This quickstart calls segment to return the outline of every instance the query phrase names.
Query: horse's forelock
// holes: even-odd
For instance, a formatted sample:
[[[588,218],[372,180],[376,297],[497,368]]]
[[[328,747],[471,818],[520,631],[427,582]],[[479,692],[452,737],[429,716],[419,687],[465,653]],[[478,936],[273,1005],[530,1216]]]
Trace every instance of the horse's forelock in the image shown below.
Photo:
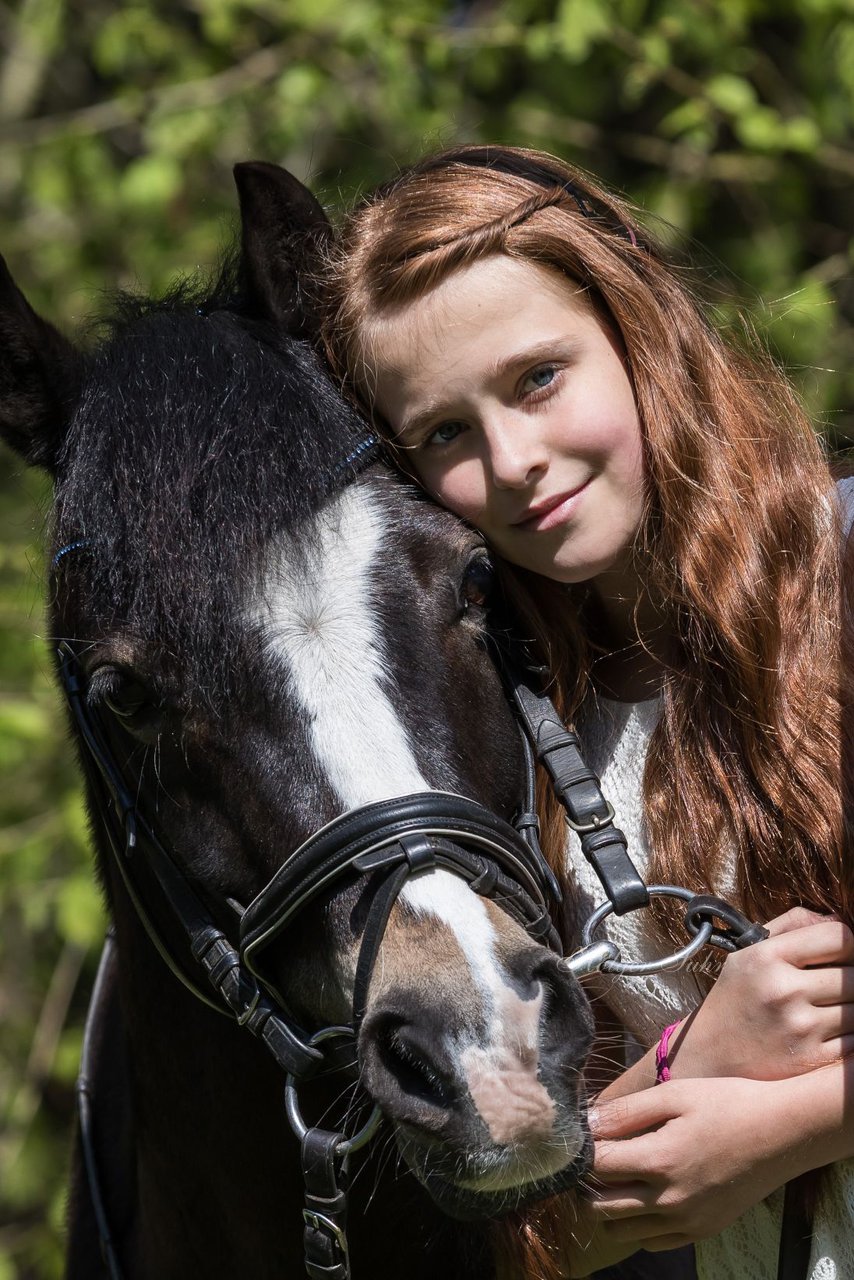
[[[74,571],[85,576],[90,627],[129,633],[146,650],[179,655],[192,684],[203,682],[208,696],[233,693],[241,602],[254,575],[262,571],[264,550],[277,535],[302,530],[309,537],[313,512],[342,482],[341,467],[366,429],[337,393],[310,346],[273,333],[234,312],[201,305],[182,296],[173,307],[126,308],[90,359],[81,401],[67,439],[57,491],[56,536],[60,544],[86,538],[90,551]]]

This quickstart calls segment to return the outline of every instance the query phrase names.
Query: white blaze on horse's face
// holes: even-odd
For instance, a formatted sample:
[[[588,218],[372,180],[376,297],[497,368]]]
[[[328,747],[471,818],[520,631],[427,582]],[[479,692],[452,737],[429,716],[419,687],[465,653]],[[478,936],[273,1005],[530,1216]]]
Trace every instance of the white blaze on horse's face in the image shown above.
[[[312,536],[301,539],[299,549],[285,541],[276,547],[260,604],[253,611],[268,644],[287,671],[289,693],[302,709],[315,762],[344,811],[371,802],[434,788],[416,761],[409,737],[392,701],[384,645],[372,599],[372,578],[382,554],[387,516],[375,491],[364,485],[352,485],[320,512]],[[493,1143],[521,1153],[525,1144],[537,1149],[528,1169],[520,1153],[499,1168],[494,1161],[461,1184],[492,1191],[545,1177],[566,1165],[582,1145],[580,1129],[554,1142],[555,1104],[538,1077],[542,987],[535,981],[526,999],[515,989],[500,955],[528,942],[503,911],[486,902],[448,871],[433,869],[409,880],[400,896],[414,918],[430,924],[431,966],[435,965],[434,998],[443,1001],[443,974],[453,964],[455,989],[470,1003],[468,1025],[482,1030],[461,1035],[448,1048],[457,1078],[465,1082],[481,1121]],[[406,920],[394,913],[372,987],[400,980],[411,982],[405,937]],[[461,983],[460,963],[469,971]]]
[[[344,809],[429,788],[413,756],[405,732],[386,692],[382,645],[371,610],[371,570],[382,545],[383,519],[377,502],[362,490],[351,486],[321,511],[316,529],[300,547],[281,545],[267,586],[261,612],[269,642],[284,660],[290,677],[290,690],[306,715],[311,746],[321,770]]]

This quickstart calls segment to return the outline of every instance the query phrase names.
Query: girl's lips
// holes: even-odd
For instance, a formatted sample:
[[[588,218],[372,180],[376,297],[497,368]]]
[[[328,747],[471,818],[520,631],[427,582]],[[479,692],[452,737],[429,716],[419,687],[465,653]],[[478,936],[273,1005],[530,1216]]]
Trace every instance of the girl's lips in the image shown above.
[[[543,504],[531,515],[515,523],[516,528],[524,531],[541,532],[557,527],[571,519],[575,513],[579,500],[591,481],[592,476],[580,486]]]

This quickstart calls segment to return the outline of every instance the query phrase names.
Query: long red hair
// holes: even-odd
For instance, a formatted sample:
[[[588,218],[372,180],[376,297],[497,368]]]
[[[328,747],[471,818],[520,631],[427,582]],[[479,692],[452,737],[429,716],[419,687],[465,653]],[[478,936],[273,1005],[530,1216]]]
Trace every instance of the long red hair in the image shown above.
[[[413,167],[357,207],[343,228],[329,271],[326,347],[336,369],[370,411],[370,325],[423,296],[458,267],[499,253],[547,266],[587,288],[592,305],[621,338],[643,432],[647,486],[645,514],[633,545],[643,581],[675,638],[675,649],[662,672],[663,711],[649,747],[644,776],[644,810],[652,861],[647,878],[711,890],[722,861],[734,853],[740,904],[754,918],[767,919],[797,903],[852,919],[851,820],[851,661],[841,522],[823,446],[786,378],[755,342],[727,340],[712,324],[683,277],[625,202],[555,157],[520,149],[471,147],[451,150]],[[501,568],[507,590],[552,674],[552,691],[567,716],[573,716],[589,693],[595,657],[585,587],[569,589],[506,563]],[[504,1259],[519,1273],[546,1278],[563,1274],[549,1241],[566,1209],[556,1206],[532,1213]],[[547,843],[556,866],[562,865],[565,830],[561,815],[543,789]]]

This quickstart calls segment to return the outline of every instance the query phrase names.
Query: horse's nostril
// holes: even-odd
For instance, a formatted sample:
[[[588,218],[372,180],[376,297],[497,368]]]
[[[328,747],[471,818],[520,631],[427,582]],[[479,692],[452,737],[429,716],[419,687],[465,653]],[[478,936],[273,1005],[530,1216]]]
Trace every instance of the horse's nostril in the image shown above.
[[[383,1067],[393,1078],[403,1093],[437,1107],[446,1108],[453,1103],[453,1090],[447,1075],[441,1068],[427,1046],[420,1042],[418,1031],[402,1019],[390,1017],[374,1030],[378,1054]]]
[[[556,1054],[566,1063],[580,1066],[592,1043],[592,1020],[587,1002],[577,981],[559,967],[552,957],[534,967],[531,976],[532,985],[541,995],[539,1024],[541,1029],[540,1048],[543,1054]]]

